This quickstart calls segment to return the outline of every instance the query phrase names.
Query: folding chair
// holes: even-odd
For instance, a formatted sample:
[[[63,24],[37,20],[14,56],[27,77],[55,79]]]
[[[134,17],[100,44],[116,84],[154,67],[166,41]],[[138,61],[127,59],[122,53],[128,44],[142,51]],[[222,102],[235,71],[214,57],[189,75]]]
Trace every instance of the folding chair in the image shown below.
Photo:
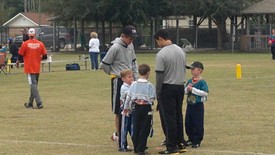
[[[6,66],[7,68],[6,63],[6,59],[5,61],[6,57],[6,54],[4,53],[0,53],[0,70],[1,68],[0,74],[1,72],[1,70],[4,74],[8,74],[7,73]]]

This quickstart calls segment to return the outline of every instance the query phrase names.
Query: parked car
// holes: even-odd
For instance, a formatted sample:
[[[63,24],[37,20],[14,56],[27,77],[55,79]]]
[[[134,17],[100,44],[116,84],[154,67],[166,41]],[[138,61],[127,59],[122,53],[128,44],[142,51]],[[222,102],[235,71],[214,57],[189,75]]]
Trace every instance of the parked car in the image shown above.
[[[17,47],[21,47],[21,45],[23,41],[23,36],[22,35],[20,36],[16,36],[13,41],[14,43]]]
[[[190,41],[185,38],[181,38],[180,41],[180,43],[182,47],[186,52],[195,51],[194,47],[193,46],[190,42],[188,42]]]
[[[35,28],[36,32],[36,38],[41,41],[43,42],[46,47],[52,47],[53,45],[54,39],[54,35],[53,30],[55,29],[51,26],[47,26],[45,27],[39,27]],[[70,39],[69,34],[66,28],[64,27],[56,27],[56,44],[57,48],[61,48],[61,49],[65,48],[66,44],[70,42]],[[22,35],[21,35],[14,38],[14,43],[19,47],[20,47],[23,41],[23,39]]]

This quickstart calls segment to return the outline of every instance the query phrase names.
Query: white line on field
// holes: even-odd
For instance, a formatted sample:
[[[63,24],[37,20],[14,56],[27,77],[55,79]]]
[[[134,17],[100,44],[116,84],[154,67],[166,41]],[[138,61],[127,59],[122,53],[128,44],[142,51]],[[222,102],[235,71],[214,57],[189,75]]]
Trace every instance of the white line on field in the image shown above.
[[[199,149],[194,151],[195,152],[207,152],[212,153],[210,152],[215,153],[221,153],[234,154],[249,155],[275,155],[275,154],[271,153],[273,154],[263,153],[250,152],[246,152],[232,151],[226,151],[212,150],[207,150]]]
[[[0,140],[0,142],[17,143],[25,143],[36,144],[40,144],[57,145],[71,146],[88,147],[106,147],[106,146],[110,147],[110,145],[99,145],[83,144],[71,143],[55,142],[36,141],[32,141],[16,140]],[[248,152],[231,151],[227,151],[211,150],[197,149],[190,152],[198,152],[221,153],[233,154],[250,155],[275,155],[275,154],[262,153]]]
[[[16,143],[24,143],[37,144],[41,144],[56,145],[72,146],[88,147],[107,147],[105,146],[111,147],[108,145],[97,145],[85,144],[69,143],[57,142],[53,142],[37,141],[32,141],[16,140],[0,140],[0,142]]]

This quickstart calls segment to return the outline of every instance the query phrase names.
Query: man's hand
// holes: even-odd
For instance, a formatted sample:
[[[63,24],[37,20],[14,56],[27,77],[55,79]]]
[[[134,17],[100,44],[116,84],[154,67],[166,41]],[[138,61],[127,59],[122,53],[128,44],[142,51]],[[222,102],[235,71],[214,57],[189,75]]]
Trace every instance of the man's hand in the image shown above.
[[[16,63],[16,67],[19,68],[19,60],[17,60]]]

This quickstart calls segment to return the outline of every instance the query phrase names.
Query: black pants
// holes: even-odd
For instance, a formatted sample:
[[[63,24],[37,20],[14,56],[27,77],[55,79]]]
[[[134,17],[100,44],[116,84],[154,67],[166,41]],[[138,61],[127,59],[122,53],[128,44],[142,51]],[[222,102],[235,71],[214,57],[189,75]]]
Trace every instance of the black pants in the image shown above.
[[[152,120],[152,115],[148,113],[152,111],[151,106],[152,105],[138,105],[136,104],[134,109],[132,113],[132,120],[133,126],[132,139],[135,153],[144,152],[146,148],[147,143],[147,139],[150,133],[151,122]]]
[[[271,46],[271,49],[272,59],[275,60],[275,46]]]
[[[119,116],[119,126],[118,133],[117,133],[119,137],[119,149],[124,148],[121,145],[121,130],[122,118],[120,104],[120,90],[123,83],[122,79],[120,78],[112,78],[111,81],[111,96],[112,110],[115,115]],[[126,143],[125,145],[127,145]]]
[[[157,111],[158,109],[160,117],[161,125],[163,132],[163,133],[166,138],[166,129],[165,125],[164,116],[162,108],[160,108],[160,102],[162,101],[158,100]],[[166,139],[165,137],[165,141],[166,143]]]
[[[163,118],[164,118],[166,133],[165,131],[166,137],[166,144],[167,150],[175,150],[177,149],[177,145],[181,143],[185,143],[183,131],[183,122],[182,107],[184,95],[184,86],[182,85],[177,85],[163,84],[160,96],[160,101],[161,99],[160,106],[160,111],[163,111]]]
[[[204,133],[204,104],[202,103],[197,103],[193,105],[188,104],[186,111],[185,124],[186,129],[186,133],[190,141],[194,144],[200,144],[203,139]]]
[[[111,81],[111,96],[112,110],[114,114],[121,115],[120,102],[120,91],[121,87],[123,84],[123,82],[121,78],[112,78]]]

